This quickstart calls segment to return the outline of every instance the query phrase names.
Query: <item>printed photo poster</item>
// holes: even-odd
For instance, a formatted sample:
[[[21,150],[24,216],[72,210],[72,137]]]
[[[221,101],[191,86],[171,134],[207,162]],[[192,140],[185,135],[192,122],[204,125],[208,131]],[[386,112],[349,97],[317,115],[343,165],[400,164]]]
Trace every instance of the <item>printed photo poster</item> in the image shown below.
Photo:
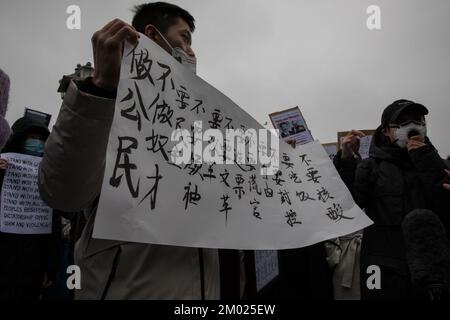
[[[115,112],[108,143],[105,173],[93,233],[94,238],[178,246],[251,250],[299,248],[359,230],[373,223],[355,203],[320,143],[315,141],[294,148],[278,138],[275,131],[267,130],[245,111],[223,94],[186,68],[146,36],[141,35],[138,45],[134,47],[127,45],[124,50]],[[187,155],[188,163],[180,164],[176,161]],[[228,136],[239,131],[244,135],[239,137]],[[258,157],[254,163],[251,156]]]
[[[365,159],[369,157],[369,151],[372,138],[376,130],[372,129],[368,129],[364,130],[357,130],[362,132],[366,135],[360,139],[360,144],[359,153],[362,159]],[[338,132],[337,136],[339,141],[338,146],[338,152],[340,149],[340,145],[343,139],[350,131],[345,131],[341,132]]]
[[[313,141],[314,140],[303,116],[298,106],[297,107],[277,112],[270,114],[269,116],[274,127],[279,130],[280,139],[281,138],[285,141],[296,141],[296,144],[299,145],[305,144]]]
[[[47,206],[41,198],[39,193],[38,182],[38,168],[42,158],[28,155],[12,153],[3,153],[0,157],[8,161],[1,190],[0,205],[0,230],[2,233],[25,234],[48,234],[52,233],[52,221],[53,209]]]

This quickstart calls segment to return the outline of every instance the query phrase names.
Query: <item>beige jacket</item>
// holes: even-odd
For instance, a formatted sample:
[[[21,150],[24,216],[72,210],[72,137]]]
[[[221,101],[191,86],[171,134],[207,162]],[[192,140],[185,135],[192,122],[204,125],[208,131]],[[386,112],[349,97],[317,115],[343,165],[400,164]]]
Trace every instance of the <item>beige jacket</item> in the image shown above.
[[[330,267],[334,268],[333,275],[333,284],[334,300],[361,300],[360,285],[360,260],[361,246],[363,235],[363,231],[361,230],[348,235],[327,241],[325,244],[327,256],[326,259]]]
[[[39,171],[39,184],[41,196],[46,203],[53,208],[68,212],[84,211],[87,220],[87,224],[75,249],[75,263],[81,268],[81,289],[76,291],[76,299],[202,299],[202,281],[206,299],[220,299],[220,289],[219,258],[217,250],[142,244],[107,240],[93,239],[92,235],[98,199],[101,189],[105,166],[105,158],[109,133],[114,113],[115,101],[86,94],[77,89],[76,84],[72,82],[68,89],[56,123],[46,143],[44,156]]]

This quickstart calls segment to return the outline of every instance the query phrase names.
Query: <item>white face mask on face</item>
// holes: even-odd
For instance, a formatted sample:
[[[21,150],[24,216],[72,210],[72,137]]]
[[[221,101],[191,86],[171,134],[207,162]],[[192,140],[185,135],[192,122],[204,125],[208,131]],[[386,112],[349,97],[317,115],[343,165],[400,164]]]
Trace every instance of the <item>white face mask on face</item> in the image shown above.
[[[426,131],[426,125],[421,125],[414,123],[409,123],[409,124],[401,126],[398,127],[394,134],[395,139],[394,142],[396,144],[401,148],[406,148],[406,146],[412,131],[414,131],[415,132],[411,135],[419,135],[423,138],[425,138],[427,132]]]
[[[155,28],[155,29],[171,50],[171,55],[180,63],[196,74],[196,69],[197,61],[195,56],[193,57],[189,56],[182,48],[178,47],[172,47],[167,40],[161,33],[158,29]]]

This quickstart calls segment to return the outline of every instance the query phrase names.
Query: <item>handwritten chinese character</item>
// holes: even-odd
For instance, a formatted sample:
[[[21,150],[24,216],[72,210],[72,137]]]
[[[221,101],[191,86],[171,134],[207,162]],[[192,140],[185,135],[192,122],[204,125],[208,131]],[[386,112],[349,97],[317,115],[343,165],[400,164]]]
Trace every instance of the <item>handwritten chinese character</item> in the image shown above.
[[[147,176],[147,179],[153,179],[155,180],[153,185],[149,192],[145,195],[139,203],[139,206],[149,195],[150,197],[150,209],[153,210],[155,209],[156,205],[157,194],[159,182],[163,177],[161,176],[159,172],[159,168],[158,164],[155,164],[155,172],[156,170],[155,176]]]
[[[242,184],[243,184],[245,180],[243,178],[241,174],[236,174],[235,180],[237,184],[237,186],[232,188],[234,189],[236,194],[237,194],[239,199],[241,199],[243,193],[244,194],[246,193],[244,192]]]
[[[296,224],[300,224],[303,222],[297,221],[297,213],[292,210],[290,210],[286,213],[285,217],[288,218],[287,223],[288,225],[292,227]]]
[[[250,201],[250,205],[254,206],[253,207],[253,216],[258,219],[262,219],[259,212],[258,211],[258,207],[260,203],[260,202],[255,199],[252,201]]]
[[[223,118],[221,115],[221,111],[218,109],[214,109],[214,111],[212,114],[212,120],[208,122],[210,124],[210,128],[215,129],[217,129],[221,127],[221,124],[223,120]]]
[[[163,99],[162,104],[157,105],[156,108],[153,119],[153,123],[154,125],[157,119],[161,124],[165,124],[166,122],[172,129],[172,125],[171,121],[174,111]]]
[[[212,179],[216,179],[216,175],[214,175],[214,171],[213,167],[215,164],[216,163],[211,163],[213,164],[209,165],[208,169],[208,173],[204,173],[203,175],[205,178],[209,178],[210,180],[210,184],[212,181]]]
[[[161,76],[161,77],[156,80],[161,81],[163,81],[161,91],[165,91],[166,82],[166,78],[171,74],[171,70],[169,66],[158,62],[158,65],[162,68],[166,70]],[[170,78],[172,89],[173,91],[175,88],[173,78]]]
[[[254,174],[250,176],[249,185],[249,190],[250,192],[255,191],[259,195],[263,194],[258,186],[256,179],[256,175],[254,175]]]
[[[185,211],[187,208],[189,203],[190,204],[197,205],[197,203],[200,199],[201,201],[201,196],[198,192],[198,187],[199,186],[195,185],[195,190],[193,191],[191,191],[191,183],[189,183],[188,186],[186,186],[183,188],[187,191],[186,192],[183,198],[183,201],[185,201]]]
[[[301,179],[297,176],[297,174],[292,171],[291,172],[288,177],[295,183],[302,183]]]
[[[190,99],[190,98],[189,94],[186,92],[186,88],[184,86],[180,86],[181,89],[183,89],[183,90],[177,89],[176,92],[179,99],[178,99],[175,101],[180,103],[179,104],[178,108],[182,110],[187,109],[185,108],[189,107],[189,103],[186,101]]]
[[[221,198],[222,201],[223,199],[222,210],[221,208],[220,212],[225,212],[226,222],[227,224],[228,215],[228,211],[232,210],[233,209],[229,206],[228,199],[229,201],[229,196],[227,195],[223,195]]]
[[[202,164],[188,163],[190,164],[186,164],[184,169],[188,169],[189,170],[188,174],[192,176],[193,176],[196,174],[198,174],[202,180],[203,182],[204,178],[203,175],[200,173],[199,172],[203,165]]]
[[[311,197],[310,197],[309,193],[307,193],[303,191],[299,192],[297,190],[296,194],[297,198],[298,196],[301,202],[304,202],[308,200],[317,200],[315,199]]]
[[[286,165],[286,169],[293,168],[294,164],[290,161],[290,157],[285,153],[283,153],[282,157],[283,159],[282,164]]]
[[[203,105],[203,101],[201,100],[195,100],[195,101],[197,104],[190,110],[193,111],[195,110],[197,115],[199,113],[199,109],[201,106],[202,112],[203,113],[205,113],[205,108],[201,105]]]
[[[271,180],[275,181],[276,185],[282,186],[282,182],[284,182],[286,181],[280,178],[282,176],[282,172],[280,170],[276,172],[275,177]]]
[[[264,189],[265,195],[267,198],[272,197],[273,197],[273,189],[268,186],[267,182],[264,184],[266,185]]]
[[[228,117],[224,118],[228,121],[227,122],[224,126],[225,129],[234,129],[234,126],[231,125],[232,119]]]
[[[137,54],[136,47],[126,56],[132,55],[132,62],[130,68],[130,73],[133,74],[136,68],[136,76],[130,79],[142,80],[147,78],[152,85],[154,85],[153,79],[150,73],[153,61],[149,57],[149,53],[147,49],[142,49]]]
[[[137,170],[137,165],[130,162],[131,149],[138,149],[138,142],[136,138],[130,137],[118,137],[119,141],[119,146],[115,164],[113,171],[113,174],[109,181],[110,185],[117,188],[120,184],[123,176],[123,174],[118,176],[117,173],[119,169],[124,171],[128,188],[133,198],[137,198],[139,195],[139,189],[140,177],[135,188],[133,185],[131,174],[131,170]],[[130,142],[126,147],[125,142]],[[124,159],[121,163],[122,154]]]
[[[333,205],[326,210],[328,211],[327,215],[330,219],[336,222],[340,221],[342,219],[346,219],[350,220],[355,218],[354,217],[350,217],[344,216],[344,211],[340,204],[333,203]]]
[[[309,155],[304,154],[299,156],[300,157],[302,161],[302,165],[303,163],[306,164],[307,166],[311,166],[310,165],[311,160],[305,158]]]
[[[315,183],[320,183],[319,178],[321,178],[318,171],[311,167],[312,168],[308,168],[308,173],[307,171],[306,175],[309,179],[306,181],[311,181]]]
[[[285,202],[289,204],[290,205],[291,205],[291,201],[289,196],[289,192],[288,192],[285,190],[279,190],[278,194],[280,194],[281,198],[281,204],[285,203]]]
[[[318,200],[322,201],[324,203],[328,201],[330,199],[334,199],[327,190],[323,187],[322,188],[317,190],[317,192]]]
[[[149,142],[149,146],[147,146],[147,150],[155,153],[160,152],[166,161],[169,161],[169,159],[166,152],[164,148],[168,141],[168,137],[162,135],[156,134],[156,136],[153,128],[152,130],[152,135],[148,137],[145,138],[146,142]]]
[[[231,187],[230,186],[227,180],[229,176],[229,174],[227,170],[228,169],[224,169],[224,172],[222,173],[220,173],[220,175],[222,179],[220,182],[224,183],[227,187]]]

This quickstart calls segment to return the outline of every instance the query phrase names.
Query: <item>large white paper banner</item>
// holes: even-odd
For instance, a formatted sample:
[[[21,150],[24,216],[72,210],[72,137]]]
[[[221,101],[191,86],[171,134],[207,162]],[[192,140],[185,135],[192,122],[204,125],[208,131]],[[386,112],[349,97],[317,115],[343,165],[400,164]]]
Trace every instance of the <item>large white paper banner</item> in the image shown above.
[[[4,177],[1,192],[0,215],[0,231],[4,233],[25,234],[48,234],[52,233],[52,216],[53,210],[47,206],[41,198],[39,193],[38,182],[38,168],[42,158],[28,155],[11,153],[6,153],[1,155],[2,158],[8,161],[7,168]]]
[[[207,136],[207,129],[222,129],[225,136],[225,129],[264,129],[260,124],[223,94],[184,67],[143,34],[137,47],[125,46],[114,118],[108,144],[105,175],[93,233],[94,238],[195,247],[250,249],[278,249],[302,247],[359,230],[372,223],[354,203],[348,190],[340,179],[328,156],[318,141],[294,148],[281,141],[279,153],[271,156],[272,164],[279,162],[279,171],[273,175],[264,175],[259,160],[257,164],[207,164],[201,161],[201,154],[194,157],[196,163],[176,166],[172,161],[172,149],[181,140],[171,141],[172,132],[178,128],[186,129],[193,134],[185,144],[196,143],[194,149],[198,151],[198,141],[205,140],[200,146],[200,151],[213,144]],[[230,153],[230,140],[224,139],[227,160]],[[266,148],[266,155],[270,154],[277,144],[273,143]],[[250,150],[254,145],[249,138],[248,146]],[[237,157],[242,157],[242,153],[237,152]]]

